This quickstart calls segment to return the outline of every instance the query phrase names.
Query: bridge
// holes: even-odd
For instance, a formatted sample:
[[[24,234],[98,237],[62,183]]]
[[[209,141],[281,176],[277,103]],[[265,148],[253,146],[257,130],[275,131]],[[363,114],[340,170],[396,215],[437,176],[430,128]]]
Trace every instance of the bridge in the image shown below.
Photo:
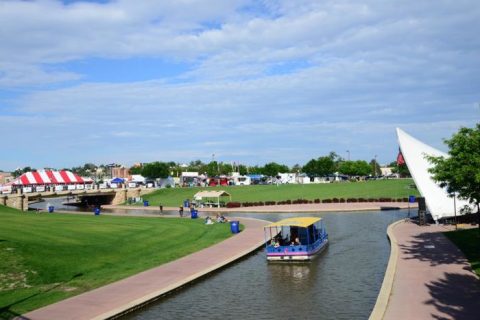
[[[75,197],[79,198],[92,197],[105,197],[110,204],[121,204],[126,202],[128,198],[137,198],[154,191],[154,189],[142,188],[122,188],[120,189],[102,189],[80,190],[53,191],[43,192],[24,193],[4,194],[0,194],[0,204],[6,206],[14,208],[23,211],[27,211],[30,202],[38,201],[42,199],[61,197]]]

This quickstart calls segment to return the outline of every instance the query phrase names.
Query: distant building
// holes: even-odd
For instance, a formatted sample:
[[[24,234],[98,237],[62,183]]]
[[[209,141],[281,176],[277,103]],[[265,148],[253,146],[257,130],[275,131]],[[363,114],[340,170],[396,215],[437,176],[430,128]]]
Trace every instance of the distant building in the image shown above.
[[[10,172],[0,172],[0,185],[8,183],[14,180],[14,178]]]
[[[111,169],[112,171],[112,175],[113,177],[124,178],[128,178],[129,176],[129,169],[124,167],[115,167]]]

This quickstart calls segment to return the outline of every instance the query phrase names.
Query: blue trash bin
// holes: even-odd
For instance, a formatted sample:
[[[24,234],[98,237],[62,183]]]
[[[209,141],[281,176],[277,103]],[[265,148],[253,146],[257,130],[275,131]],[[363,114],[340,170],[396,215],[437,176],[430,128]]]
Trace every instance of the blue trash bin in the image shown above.
[[[230,224],[231,228],[231,232],[234,234],[239,233],[240,231],[240,225],[239,221],[231,221]]]
[[[194,209],[192,209],[191,212],[191,218],[194,219],[198,218],[198,211]]]
[[[184,201],[184,207],[186,208],[190,207],[190,203],[188,199]]]
[[[101,210],[100,209],[99,207],[95,207],[94,211],[94,215],[100,215]]]
[[[50,213],[54,212],[54,206],[49,206],[48,209],[49,214]]]
[[[143,203],[144,207],[148,207],[149,205],[149,201],[148,200],[144,200]]]
[[[409,203],[415,203],[416,201],[416,199],[414,195],[410,195],[409,198]]]

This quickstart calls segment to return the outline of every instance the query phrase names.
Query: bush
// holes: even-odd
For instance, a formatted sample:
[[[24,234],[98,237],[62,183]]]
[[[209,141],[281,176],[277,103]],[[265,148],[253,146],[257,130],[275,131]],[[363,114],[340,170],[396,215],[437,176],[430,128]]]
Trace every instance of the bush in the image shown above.
[[[321,202],[320,199],[318,199],[318,198],[314,200],[314,203],[319,204]]]
[[[226,205],[227,208],[237,208],[241,207],[242,204],[238,202],[228,202]]]
[[[323,198],[322,203],[332,203],[332,199],[324,199]]]
[[[334,203],[339,203],[339,199],[337,198],[333,198],[332,201]]]

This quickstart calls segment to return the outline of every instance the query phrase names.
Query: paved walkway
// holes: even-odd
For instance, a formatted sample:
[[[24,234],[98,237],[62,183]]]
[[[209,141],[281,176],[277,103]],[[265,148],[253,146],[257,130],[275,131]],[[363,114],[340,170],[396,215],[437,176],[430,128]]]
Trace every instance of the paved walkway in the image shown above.
[[[260,220],[245,218],[239,218],[240,222],[245,225],[245,230],[218,244],[169,263],[108,285],[79,295],[39,309],[24,315],[28,319],[36,320],[75,319],[104,319],[118,314],[151,300],[202,276],[207,274],[253,251],[264,243],[264,236],[263,227],[269,222]]]
[[[417,204],[415,203],[410,204],[406,202],[364,202],[360,203],[338,203],[300,204],[282,205],[262,206],[231,208],[198,208],[199,212],[262,212],[330,212],[353,211],[377,211],[384,207],[395,207],[403,209],[409,208],[417,208]],[[159,206],[154,206],[144,207],[140,206],[118,205],[103,205],[102,208],[136,209],[140,209],[148,211],[159,211]],[[167,211],[178,211],[178,207],[164,207],[163,210]],[[185,209],[185,213],[188,214],[188,209]]]
[[[402,222],[397,224],[392,228],[393,234],[398,245],[398,255],[396,261],[396,267],[391,294],[385,314],[383,319],[480,319],[480,280],[471,269],[469,263],[460,250],[447,239],[441,232],[452,230],[455,227],[439,225],[421,226],[411,222]]]

